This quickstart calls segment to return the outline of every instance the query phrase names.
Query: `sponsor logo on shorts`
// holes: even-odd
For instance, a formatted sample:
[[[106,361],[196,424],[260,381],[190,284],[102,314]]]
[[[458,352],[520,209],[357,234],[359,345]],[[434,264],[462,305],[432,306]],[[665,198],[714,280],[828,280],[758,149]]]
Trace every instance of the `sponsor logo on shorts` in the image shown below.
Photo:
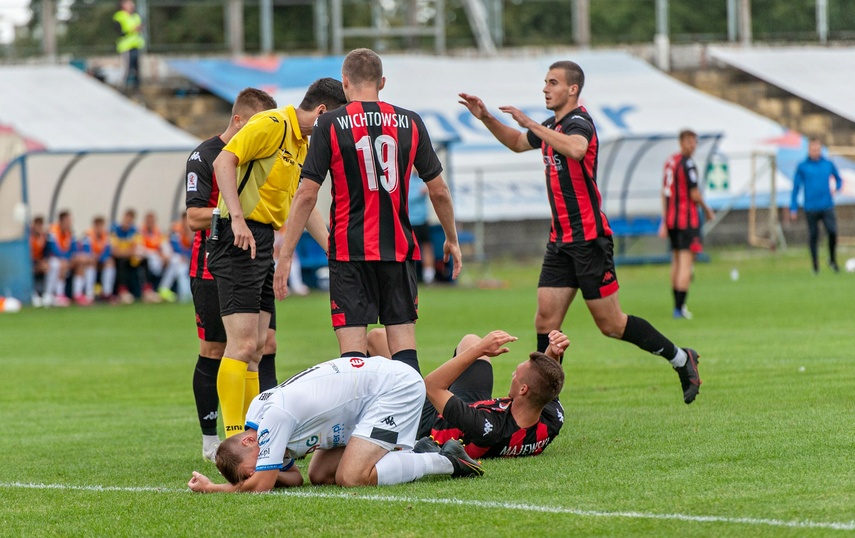
[[[337,446],[341,442],[343,435],[342,436],[344,428],[342,424],[335,424],[332,429],[333,434],[332,439],[333,446]]]
[[[190,172],[187,176],[187,192],[196,192],[198,185],[198,175],[194,172]]]
[[[392,427],[396,427],[397,425],[395,421],[393,416],[389,415],[391,416],[388,416],[382,420],[380,422]]]
[[[258,442],[259,446],[263,446],[269,442],[271,437],[270,438],[270,433],[268,429],[264,429],[259,435],[258,438]]]
[[[493,427],[489,421],[490,420],[485,420],[484,426],[484,430],[483,435],[485,436],[489,434],[493,429]]]
[[[350,357],[350,362],[353,368],[358,368],[356,369],[363,367],[365,363],[363,359],[358,357],[352,357],[351,359]]]
[[[319,437],[315,435],[306,440],[306,446],[309,447],[306,453],[311,453],[315,451],[315,450],[319,448]]]

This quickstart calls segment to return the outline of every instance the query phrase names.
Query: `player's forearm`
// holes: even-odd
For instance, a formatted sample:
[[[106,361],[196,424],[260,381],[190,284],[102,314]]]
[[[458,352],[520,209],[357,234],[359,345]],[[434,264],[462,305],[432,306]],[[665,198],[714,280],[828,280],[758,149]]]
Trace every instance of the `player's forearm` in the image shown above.
[[[291,468],[286,471],[279,471],[275,486],[276,488],[291,487],[298,487],[303,485],[304,481],[303,477],[298,468],[292,466]]]
[[[586,154],[589,142],[584,136],[576,134],[568,135],[557,132],[540,124],[531,127],[532,132],[548,145],[552,147],[554,151],[577,161],[582,160]]]
[[[205,230],[210,228],[212,212],[214,208],[207,208],[191,207],[187,209],[187,215],[188,225],[192,231],[196,231]]]
[[[279,260],[291,259],[304,229],[315,206],[317,199],[317,191],[306,185],[312,181],[304,181],[298,188],[297,192],[293,200],[288,218],[285,225],[286,229],[282,246],[280,250]]]
[[[325,253],[328,253],[329,241],[329,234],[324,220],[316,206],[312,210],[306,225],[306,229],[312,237],[323,249]]]
[[[236,155],[227,151],[222,151],[214,162],[214,169],[221,196],[228,210],[230,218],[234,220],[243,220],[243,215],[237,190],[237,183],[236,168],[239,163],[238,159]]]
[[[500,121],[494,115],[487,115],[482,121],[485,126],[498,141],[508,148],[515,152],[521,152],[532,148],[526,144],[521,146],[520,139],[524,137],[524,133],[515,128],[505,124]]]
[[[439,220],[447,241],[457,244],[458,240],[453,203],[447,184],[443,180],[442,176],[439,176],[428,183],[429,195],[432,205]]]

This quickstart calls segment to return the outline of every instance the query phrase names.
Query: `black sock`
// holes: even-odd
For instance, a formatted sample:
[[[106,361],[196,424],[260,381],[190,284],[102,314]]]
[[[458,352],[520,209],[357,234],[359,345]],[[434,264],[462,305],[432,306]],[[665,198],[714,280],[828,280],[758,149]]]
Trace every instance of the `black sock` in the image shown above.
[[[419,363],[418,362],[417,353],[415,349],[405,349],[407,350],[402,350],[392,355],[391,359],[393,360],[402,362],[414,368],[416,371],[420,373]]]
[[[675,302],[675,309],[681,310],[685,303],[688,291],[680,291],[676,290],[673,290]]]
[[[537,351],[541,353],[545,352],[549,345],[548,333],[537,333]]]
[[[275,362],[275,353],[262,355],[259,365],[259,389],[261,393],[272,388],[278,385]]]
[[[217,376],[221,360],[204,357],[199,354],[193,378],[193,389],[201,430],[204,435],[217,435],[218,406],[219,402],[217,388]]]
[[[357,351],[350,351],[342,353],[341,357],[354,357],[367,358],[368,356],[365,352]]]
[[[677,356],[677,347],[668,339],[658,331],[648,322],[642,318],[629,315],[627,321],[622,340],[629,342],[648,352],[656,355],[660,355],[669,361]]]

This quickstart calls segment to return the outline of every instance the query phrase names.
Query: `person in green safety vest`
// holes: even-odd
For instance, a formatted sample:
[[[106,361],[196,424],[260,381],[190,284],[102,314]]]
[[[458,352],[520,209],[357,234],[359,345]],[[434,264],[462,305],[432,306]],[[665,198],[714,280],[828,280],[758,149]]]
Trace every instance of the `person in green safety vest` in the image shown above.
[[[142,33],[142,21],[140,15],[136,13],[135,2],[131,0],[119,0],[119,9],[113,16],[113,20],[120,36],[116,42],[117,51],[122,55],[126,69],[125,84],[125,90],[138,89],[140,84],[139,59],[140,50],[144,47],[145,43]]]

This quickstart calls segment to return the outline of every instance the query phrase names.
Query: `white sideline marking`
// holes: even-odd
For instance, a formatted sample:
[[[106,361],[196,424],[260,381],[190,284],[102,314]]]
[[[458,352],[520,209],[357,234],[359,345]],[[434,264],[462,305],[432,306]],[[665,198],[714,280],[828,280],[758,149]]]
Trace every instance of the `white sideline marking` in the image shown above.
[[[505,502],[449,499],[430,499],[426,498],[374,495],[363,495],[347,493],[329,493],[292,490],[280,490],[273,494],[293,497],[356,500],[466,506],[479,508],[512,510],[573,515],[588,517],[669,520],[706,523],[721,523],[796,528],[809,528],[851,531],[855,530],[855,521],[845,522],[819,522],[807,520],[788,521],[775,519],[753,518],[738,518],[719,516],[702,516],[682,514],[664,514],[637,512],[583,510],[571,508]],[[6,483],[0,482],[0,488],[44,489],[86,491],[146,492],[165,493],[189,493],[189,490],[182,488],[156,487],[89,486],[77,485],[28,483],[14,482]]]

